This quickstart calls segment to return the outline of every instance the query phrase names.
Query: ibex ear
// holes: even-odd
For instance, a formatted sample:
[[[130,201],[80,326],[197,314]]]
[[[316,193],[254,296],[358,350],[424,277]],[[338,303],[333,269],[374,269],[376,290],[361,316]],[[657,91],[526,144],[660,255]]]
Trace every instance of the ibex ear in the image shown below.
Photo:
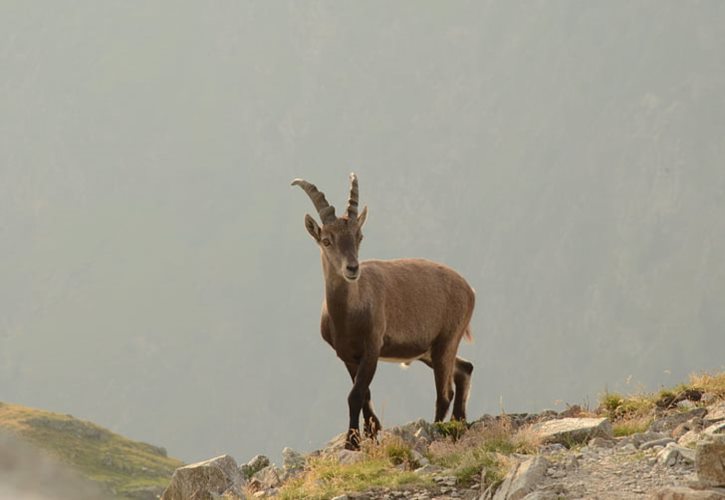
[[[367,206],[365,206],[360,213],[357,218],[357,220],[358,228],[362,228],[365,223],[368,211],[368,210]]]
[[[305,218],[305,226],[310,235],[314,238],[316,242],[320,243],[321,234],[321,230],[319,226],[312,216],[306,213]]]

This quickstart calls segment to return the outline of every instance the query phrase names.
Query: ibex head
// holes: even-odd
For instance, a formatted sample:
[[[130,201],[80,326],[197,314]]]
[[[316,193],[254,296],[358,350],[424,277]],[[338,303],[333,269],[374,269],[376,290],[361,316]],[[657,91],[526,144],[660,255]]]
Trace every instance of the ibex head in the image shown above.
[[[315,185],[301,179],[295,179],[291,184],[300,186],[310,197],[321,219],[321,228],[309,213],[305,215],[305,227],[320,247],[323,257],[327,262],[331,269],[335,270],[349,282],[355,282],[360,277],[360,268],[358,258],[359,247],[363,237],[361,230],[365,222],[367,214],[367,206],[358,214],[358,182],[355,173],[350,173],[351,188],[346,213],[340,218],[336,217],[334,207],[327,202],[324,194],[317,189]]]

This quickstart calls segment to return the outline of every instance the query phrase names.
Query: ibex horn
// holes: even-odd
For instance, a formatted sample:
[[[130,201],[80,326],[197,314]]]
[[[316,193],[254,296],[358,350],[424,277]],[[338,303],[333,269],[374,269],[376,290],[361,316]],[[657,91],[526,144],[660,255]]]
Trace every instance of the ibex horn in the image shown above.
[[[334,222],[336,219],[334,206],[331,206],[327,201],[324,194],[318,190],[316,186],[302,179],[296,179],[290,184],[300,186],[308,195],[312,201],[320,217],[323,224]]]
[[[359,200],[358,182],[357,177],[355,173],[350,173],[350,179],[351,183],[350,194],[347,207],[347,213],[348,219],[353,220],[357,219],[358,211],[358,198]]]

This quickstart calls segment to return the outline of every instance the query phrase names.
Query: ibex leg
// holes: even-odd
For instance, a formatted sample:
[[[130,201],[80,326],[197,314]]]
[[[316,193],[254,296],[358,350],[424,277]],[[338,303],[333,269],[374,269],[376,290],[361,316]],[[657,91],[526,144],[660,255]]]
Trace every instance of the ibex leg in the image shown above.
[[[456,345],[442,343],[434,346],[431,351],[432,369],[433,367],[437,396],[436,403],[435,422],[439,422],[444,420],[449,408],[451,400],[454,394],[453,385],[453,375],[455,367],[456,353]]]
[[[452,419],[466,421],[466,404],[470,388],[471,376],[473,369],[473,364],[457,356],[456,361],[454,374],[455,392],[455,396],[453,408]]]
[[[376,437],[378,431],[382,429],[380,421],[374,412],[371,399],[371,392],[368,386],[365,396],[362,408],[362,411],[364,423],[364,431],[365,437],[373,439]],[[346,366],[354,384],[358,368],[358,364],[345,363]]]
[[[359,424],[360,412],[365,405],[366,395],[369,399],[369,387],[377,367],[377,357],[363,358],[357,368],[352,389],[348,396],[349,414],[349,428],[345,445],[346,449],[355,450],[359,450],[360,440]]]

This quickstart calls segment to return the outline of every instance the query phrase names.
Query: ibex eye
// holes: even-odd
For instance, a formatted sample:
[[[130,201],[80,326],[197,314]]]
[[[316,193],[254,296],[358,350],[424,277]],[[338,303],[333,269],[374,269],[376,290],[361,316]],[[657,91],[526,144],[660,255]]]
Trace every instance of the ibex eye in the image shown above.
[[[330,246],[331,242],[329,239],[326,238],[322,240],[323,245],[326,246]]]

